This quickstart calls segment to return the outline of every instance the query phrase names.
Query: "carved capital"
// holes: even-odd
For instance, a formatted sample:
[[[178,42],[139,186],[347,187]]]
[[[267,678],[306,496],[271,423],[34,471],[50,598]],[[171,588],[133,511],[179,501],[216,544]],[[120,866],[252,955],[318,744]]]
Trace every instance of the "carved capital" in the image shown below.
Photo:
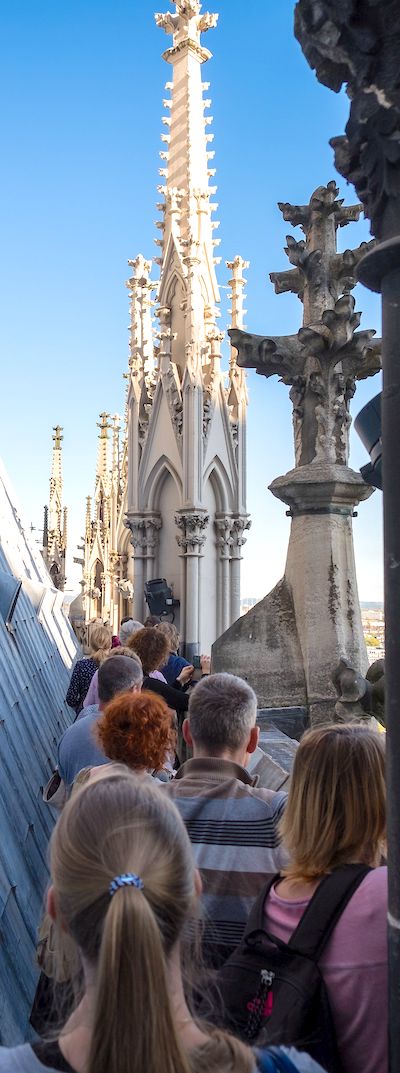
[[[232,536],[231,538],[233,520],[232,515],[223,515],[221,516],[216,516],[214,522],[214,526],[216,533],[216,544],[219,549],[221,559],[229,559],[231,551],[232,541]]]
[[[131,542],[134,549],[135,558],[154,558],[159,540],[159,531],[162,525],[162,521],[159,515],[153,515],[141,515],[127,516],[125,523],[131,532]]]
[[[248,514],[233,516],[231,530],[230,551],[232,559],[241,559],[241,550],[247,539],[244,535],[245,531],[250,529],[251,525],[251,520]]]
[[[178,528],[181,532],[181,535],[176,537],[178,545],[186,555],[200,555],[206,539],[206,533],[209,521],[209,516],[207,513],[198,511],[183,511],[175,514],[175,522]]]

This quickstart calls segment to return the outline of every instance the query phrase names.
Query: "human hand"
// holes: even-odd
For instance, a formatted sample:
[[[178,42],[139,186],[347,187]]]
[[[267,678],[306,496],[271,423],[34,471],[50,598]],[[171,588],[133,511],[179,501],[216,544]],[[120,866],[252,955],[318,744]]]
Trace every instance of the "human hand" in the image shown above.
[[[200,666],[203,674],[210,674],[211,664],[211,657],[208,655],[200,655]]]
[[[180,673],[177,677],[177,680],[184,686],[191,678],[194,672],[194,665],[189,665],[184,667],[183,667]]]

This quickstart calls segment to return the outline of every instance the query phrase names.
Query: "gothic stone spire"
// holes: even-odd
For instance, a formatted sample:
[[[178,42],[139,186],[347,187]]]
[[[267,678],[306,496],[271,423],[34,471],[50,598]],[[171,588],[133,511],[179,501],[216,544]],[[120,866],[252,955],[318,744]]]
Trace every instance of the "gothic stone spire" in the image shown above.
[[[208,166],[215,153],[208,148],[214,137],[208,130],[213,118],[205,113],[212,101],[203,98],[203,89],[208,89],[210,84],[201,82],[201,67],[212,55],[201,43],[201,33],[217,25],[217,15],[201,14],[201,4],[197,2],[175,2],[176,12],[155,15],[157,25],[173,35],[173,45],[164,54],[164,58],[172,67],[172,81],[166,84],[172,95],[163,102],[168,113],[163,119],[164,126],[161,175],[163,182],[159,189],[165,200],[158,206],[164,217],[157,224],[162,236],[155,241],[160,248],[159,263],[161,267],[159,299],[162,306],[171,304],[174,277],[179,272],[187,282],[186,309],[187,330],[186,347],[193,345],[195,335],[204,334],[204,320],[208,329],[213,329],[218,313],[219,293],[214,264],[214,252],[219,240],[213,234],[219,225],[211,216],[218,206],[211,201],[216,188],[208,183],[215,171]],[[182,372],[190,359],[197,365],[189,349],[175,358]]]
[[[43,556],[54,583],[57,588],[63,589],[65,581],[65,563],[67,536],[67,513],[65,508],[63,513],[62,502],[63,485],[62,480],[62,428],[58,425],[53,428],[53,440],[49,506],[45,508],[45,517],[43,535]]]

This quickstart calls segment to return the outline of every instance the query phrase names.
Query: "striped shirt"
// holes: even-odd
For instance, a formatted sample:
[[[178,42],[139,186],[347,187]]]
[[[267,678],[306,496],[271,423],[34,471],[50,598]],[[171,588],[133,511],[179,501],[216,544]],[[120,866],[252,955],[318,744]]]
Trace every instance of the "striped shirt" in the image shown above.
[[[288,859],[280,845],[278,823],[286,803],[286,793],[257,788],[256,781],[245,768],[231,761],[218,758],[202,757],[188,760],[179,769],[175,778],[163,788],[173,799],[185,823],[193,848],[195,862],[200,872],[203,886],[202,903],[204,922],[204,951],[206,960],[218,965],[228,957],[241,940],[249,914],[267,873],[278,872]]]

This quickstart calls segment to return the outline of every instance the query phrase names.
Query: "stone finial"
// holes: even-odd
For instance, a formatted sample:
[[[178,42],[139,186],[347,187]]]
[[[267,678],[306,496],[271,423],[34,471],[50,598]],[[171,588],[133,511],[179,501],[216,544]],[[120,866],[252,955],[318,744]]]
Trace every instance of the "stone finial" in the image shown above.
[[[63,509],[63,543],[65,549],[67,547],[68,533],[68,508],[65,506]]]
[[[228,404],[230,409],[231,427],[235,450],[237,450],[240,413],[240,407],[243,402],[247,403],[247,391],[245,373],[239,366],[237,362],[237,352],[231,336],[231,344],[229,372]],[[237,330],[243,328],[243,320],[245,312],[244,305],[244,287],[246,283],[243,273],[249,266],[249,262],[244,260],[240,255],[236,255],[232,262],[226,262],[227,268],[231,270],[232,275],[228,282],[230,290],[228,296],[232,305],[229,310],[232,328]]]
[[[111,420],[112,422],[111,426],[112,430],[112,479],[118,484],[120,473],[119,474],[120,460],[120,437],[119,437],[121,426],[121,420],[118,414],[113,415]]]
[[[232,277],[228,280],[228,285],[230,289],[228,296],[231,302],[231,309],[229,310],[231,317],[231,326],[234,328],[243,328],[243,316],[245,311],[243,307],[244,293],[244,287],[247,281],[243,276],[243,271],[249,267],[249,262],[244,260],[241,256],[237,255],[232,262],[226,262],[227,267],[232,273]]]
[[[296,335],[276,337],[255,336],[233,327],[229,333],[233,346],[239,351],[238,366],[255,369],[264,376],[278,375],[290,388],[290,397],[293,404],[293,420],[296,464],[303,466],[315,462],[324,462],[348,465],[349,405],[355,391],[355,381],[375,373],[380,369],[380,342],[374,339],[374,330],[358,332],[361,315],[355,311],[355,301],[349,292],[356,284],[356,266],[370,244],[363,244],[355,250],[337,253],[337,229],[358,218],[361,206],[344,206],[335,181],[315,190],[306,206],[279,204],[285,219],[302,228],[306,240],[287,237],[286,253],[293,268],[286,272],[270,273],[277,294],[287,291],[297,294],[303,305],[303,325]]]
[[[176,13],[169,12],[155,14],[156,25],[160,28],[164,29],[167,34],[173,34],[173,48],[178,48],[188,44],[200,46],[200,37],[201,33],[215,27],[218,21],[218,15],[209,13],[201,14],[201,3],[197,0],[175,0]]]
[[[53,427],[53,434],[54,450],[60,450],[63,437],[61,434],[63,430],[61,426],[58,425]]]
[[[109,434],[110,424],[109,422],[110,414],[104,411],[99,415],[100,419],[96,426],[99,428],[98,447],[97,470],[96,478],[104,480],[108,479],[109,465],[109,459],[108,455],[109,449]]]
[[[46,549],[48,544],[48,507],[46,504],[44,507],[44,511],[43,534],[43,548]]]
[[[49,505],[45,507],[44,520],[42,553],[53,582],[57,588],[63,589],[65,582],[65,561],[67,538],[66,508],[62,509],[62,427],[56,424],[53,428],[52,462],[51,467]]]
[[[89,542],[91,537],[92,523],[92,512],[91,497],[87,495],[86,500],[86,504],[85,527],[85,541]]]
[[[130,369],[132,374],[140,378],[142,375],[153,371],[154,363],[152,322],[151,317],[151,295],[156,285],[150,278],[152,262],[145,259],[141,253],[135,259],[127,262],[134,270],[126,285],[129,291],[130,301]],[[163,239],[156,240],[163,246]]]

